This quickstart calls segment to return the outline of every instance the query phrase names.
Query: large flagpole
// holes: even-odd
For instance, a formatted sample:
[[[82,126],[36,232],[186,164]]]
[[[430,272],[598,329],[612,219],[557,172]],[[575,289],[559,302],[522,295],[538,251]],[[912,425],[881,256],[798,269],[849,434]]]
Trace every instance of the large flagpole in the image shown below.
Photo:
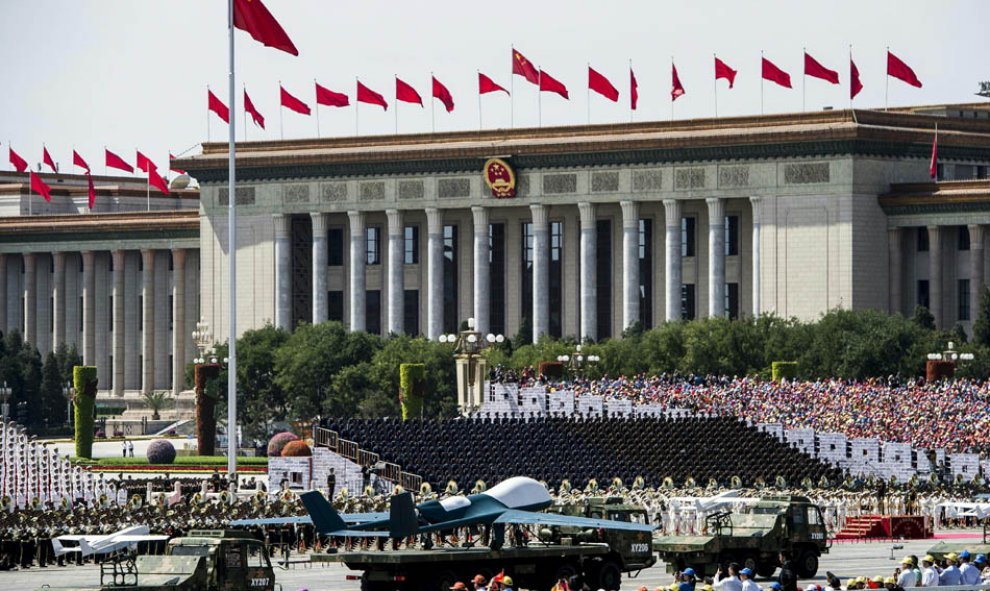
[[[236,349],[236,215],[236,180],[235,169],[236,147],[236,125],[232,124],[229,127],[228,172],[228,254],[229,275],[228,298],[228,396],[227,431],[228,479],[237,486],[237,452],[238,448],[237,425],[237,380]],[[232,121],[237,121],[234,116],[235,104],[235,50],[233,0],[228,0],[229,64],[229,104],[231,111]]]

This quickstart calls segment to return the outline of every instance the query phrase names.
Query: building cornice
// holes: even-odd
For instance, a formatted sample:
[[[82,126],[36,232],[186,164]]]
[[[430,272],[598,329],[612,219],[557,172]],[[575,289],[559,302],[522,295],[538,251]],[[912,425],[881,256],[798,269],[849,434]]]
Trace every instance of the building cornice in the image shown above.
[[[880,196],[878,200],[881,207],[887,215],[905,215],[957,213],[990,213],[990,180],[966,180],[923,183],[893,184],[889,193]]]
[[[0,218],[0,243],[47,241],[93,241],[134,240],[152,238],[156,240],[175,238],[199,238],[200,219],[198,210],[179,210],[162,212],[114,213],[42,216],[20,216]]]

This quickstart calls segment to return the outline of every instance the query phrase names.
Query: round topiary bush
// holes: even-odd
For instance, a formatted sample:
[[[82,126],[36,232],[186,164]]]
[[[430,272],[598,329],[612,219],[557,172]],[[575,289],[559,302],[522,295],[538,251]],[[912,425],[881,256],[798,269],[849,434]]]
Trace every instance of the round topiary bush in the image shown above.
[[[172,464],[176,456],[176,451],[172,443],[167,440],[160,439],[152,441],[147,448],[147,458],[150,464]]]
[[[284,457],[305,457],[312,456],[312,451],[307,443],[301,440],[294,440],[296,441],[291,441],[285,444],[282,450],[281,455]]]
[[[292,441],[297,441],[298,437],[294,434],[290,432],[283,432],[275,435],[270,439],[267,450],[267,455],[270,457],[282,456],[282,451],[286,444]]]

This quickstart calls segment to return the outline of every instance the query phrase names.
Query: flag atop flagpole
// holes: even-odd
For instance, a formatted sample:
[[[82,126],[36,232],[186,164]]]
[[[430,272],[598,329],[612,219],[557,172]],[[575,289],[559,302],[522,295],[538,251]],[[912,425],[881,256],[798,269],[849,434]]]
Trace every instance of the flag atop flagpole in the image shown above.
[[[936,122],[931,152],[930,163],[930,178],[937,180],[938,145],[938,128]]]

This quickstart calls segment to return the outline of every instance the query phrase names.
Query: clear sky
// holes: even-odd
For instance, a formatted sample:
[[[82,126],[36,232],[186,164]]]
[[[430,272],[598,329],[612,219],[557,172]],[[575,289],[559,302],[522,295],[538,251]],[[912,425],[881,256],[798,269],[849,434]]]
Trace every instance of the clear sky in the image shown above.
[[[262,46],[237,30],[237,141],[244,139],[242,84],[266,118],[267,130],[247,127],[248,140],[280,138],[278,82],[315,108],[313,80],[354,97],[355,76],[387,98],[389,111],[365,104],[360,107],[360,134],[392,134],[395,128],[394,75],[413,85],[424,98],[426,108],[403,103],[398,106],[399,132],[428,132],[431,128],[430,71],[450,89],[457,106],[451,115],[435,104],[436,130],[478,129],[477,69],[509,88],[511,45],[569,87],[570,101],[544,92],[542,99],[543,126],[588,122],[587,63],[610,78],[622,93],[618,105],[592,93],[589,114],[592,123],[628,122],[629,59],[639,80],[640,101],[635,120],[670,120],[670,63],[672,55],[687,93],[675,102],[673,116],[677,119],[714,116],[713,52],[739,72],[734,90],[721,81],[718,88],[719,116],[760,113],[760,51],[792,75],[792,91],[765,83],[764,110],[768,113],[802,110],[802,48],[841,75],[839,87],[809,77],[805,91],[807,110],[848,106],[848,56],[850,44],[865,87],[854,104],[863,108],[883,107],[885,99],[885,46],[911,65],[925,86],[921,90],[890,80],[889,105],[975,101],[978,81],[990,79],[990,2],[983,0],[679,1],[635,0],[493,2],[369,0],[346,2],[326,0],[264,0],[300,50],[299,58]],[[0,138],[3,170],[11,170],[5,153],[9,143],[35,167],[44,142],[64,171],[70,171],[73,146],[102,174],[104,144],[131,161],[138,147],[164,168],[168,150],[194,153],[207,137],[207,84],[227,103],[227,36],[225,0],[0,0]],[[515,126],[537,126],[538,102],[536,88],[516,76],[513,101]],[[355,109],[320,107],[321,136],[355,134]],[[482,97],[485,128],[510,126],[510,99],[499,93]],[[315,137],[317,119],[284,112],[284,138]],[[212,140],[226,139],[226,125],[210,115]]]

